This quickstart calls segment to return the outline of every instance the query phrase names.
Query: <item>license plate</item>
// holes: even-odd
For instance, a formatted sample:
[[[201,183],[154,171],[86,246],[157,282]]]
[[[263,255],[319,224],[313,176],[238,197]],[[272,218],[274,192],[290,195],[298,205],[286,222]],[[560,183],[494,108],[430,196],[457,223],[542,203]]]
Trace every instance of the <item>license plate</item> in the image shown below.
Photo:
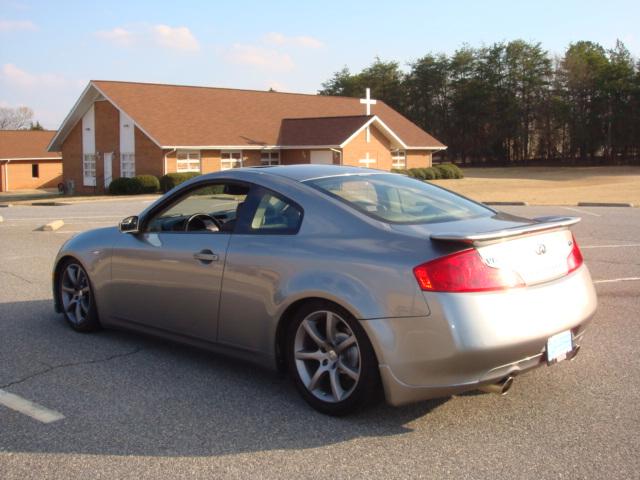
[[[572,336],[571,331],[567,330],[548,338],[546,351],[547,353],[547,362],[550,363],[558,362],[564,360],[567,356],[567,354],[573,350]]]

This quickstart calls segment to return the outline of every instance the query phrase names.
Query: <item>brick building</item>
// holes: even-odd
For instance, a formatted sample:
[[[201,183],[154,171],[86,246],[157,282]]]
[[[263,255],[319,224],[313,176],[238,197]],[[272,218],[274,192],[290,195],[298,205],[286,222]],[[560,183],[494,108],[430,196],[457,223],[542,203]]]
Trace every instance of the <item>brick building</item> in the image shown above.
[[[48,151],[48,146],[56,132],[52,131],[10,130],[0,130],[0,192],[14,191],[27,189],[54,188],[62,181],[62,158],[59,151]]]
[[[50,150],[62,150],[65,181],[72,182],[76,192],[103,191],[113,178],[143,174],[161,175],[172,172],[210,172],[243,166],[306,163],[327,163],[362,166],[381,169],[423,167],[431,166],[431,153],[447,148],[426,132],[382,102],[368,99],[215,88],[104,81],[91,81],[67,116],[50,145]]]

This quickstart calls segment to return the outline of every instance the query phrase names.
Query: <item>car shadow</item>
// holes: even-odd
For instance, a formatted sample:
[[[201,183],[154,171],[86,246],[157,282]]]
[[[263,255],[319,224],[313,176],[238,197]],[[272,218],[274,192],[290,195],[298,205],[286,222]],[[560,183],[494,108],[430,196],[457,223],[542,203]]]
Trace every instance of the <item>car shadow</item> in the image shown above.
[[[286,377],[261,368],[207,352],[128,332],[104,330],[90,335],[74,333],[52,309],[51,300],[0,304],[0,327],[3,331],[0,354],[0,388],[61,412],[66,418],[55,423],[43,424],[0,406],[0,424],[4,433],[0,436],[0,451],[21,452],[164,456],[211,456],[270,450],[307,449],[345,442],[362,437],[380,437],[402,435],[412,431],[411,422],[430,413],[448,400],[440,399],[397,408],[382,403],[352,416],[337,418],[322,415],[307,406]]]

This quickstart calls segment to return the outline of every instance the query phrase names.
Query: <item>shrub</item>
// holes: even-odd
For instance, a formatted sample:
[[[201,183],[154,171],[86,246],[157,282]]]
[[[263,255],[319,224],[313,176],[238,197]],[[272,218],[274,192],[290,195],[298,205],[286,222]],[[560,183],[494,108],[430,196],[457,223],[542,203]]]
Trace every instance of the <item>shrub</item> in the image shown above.
[[[454,164],[443,164],[439,165],[436,165],[434,168],[441,174],[442,178],[448,179],[461,178],[464,176],[462,170]]]
[[[410,172],[408,170],[404,169],[391,169],[391,172],[408,176],[410,176]]]
[[[158,192],[160,188],[160,184],[159,180],[156,176],[150,175],[139,175],[133,178],[139,180],[142,186],[142,193],[154,193]]]
[[[165,193],[167,192],[176,186],[194,177],[200,175],[195,172],[186,172],[184,173],[170,173],[165,175],[160,178],[160,186],[161,190]]]
[[[428,168],[423,168],[421,169],[425,180],[433,180],[439,178],[438,173],[435,169],[434,169],[430,167]]]
[[[133,195],[142,193],[143,189],[143,186],[139,179],[135,177],[133,178],[122,177],[114,179],[110,184],[109,187],[109,193],[113,195]]]
[[[408,170],[409,174],[410,177],[421,180],[424,180],[425,178],[423,171],[423,169],[419,168],[413,168]]]

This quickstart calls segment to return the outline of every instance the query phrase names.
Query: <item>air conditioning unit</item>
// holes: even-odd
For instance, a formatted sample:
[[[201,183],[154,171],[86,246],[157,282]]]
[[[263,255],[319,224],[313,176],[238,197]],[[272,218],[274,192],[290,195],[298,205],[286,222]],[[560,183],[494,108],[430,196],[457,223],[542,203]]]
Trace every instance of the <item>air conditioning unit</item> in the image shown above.
[[[68,179],[70,180],[66,180],[65,184],[66,188],[66,192],[64,192],[68,195],[71,195],[75,193],[75,183],[73,179]]]

